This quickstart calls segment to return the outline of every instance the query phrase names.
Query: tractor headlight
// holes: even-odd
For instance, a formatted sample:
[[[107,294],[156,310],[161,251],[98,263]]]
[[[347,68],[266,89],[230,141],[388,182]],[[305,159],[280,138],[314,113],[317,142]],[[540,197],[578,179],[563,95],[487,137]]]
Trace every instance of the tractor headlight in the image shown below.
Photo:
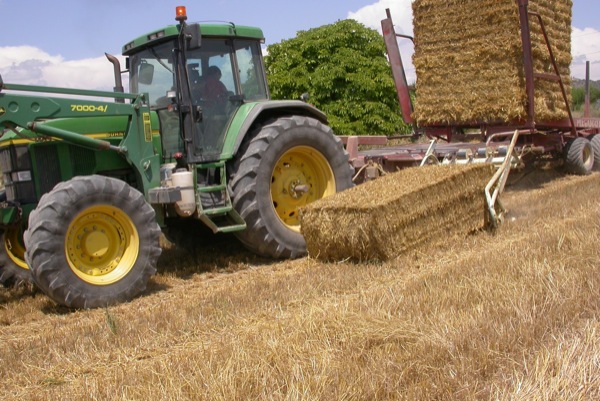
[[[19,171],[15,172],[11,172],[11,178],[12,182],[17,182],[30,181],[32,180],[32,176],[31,171]]]

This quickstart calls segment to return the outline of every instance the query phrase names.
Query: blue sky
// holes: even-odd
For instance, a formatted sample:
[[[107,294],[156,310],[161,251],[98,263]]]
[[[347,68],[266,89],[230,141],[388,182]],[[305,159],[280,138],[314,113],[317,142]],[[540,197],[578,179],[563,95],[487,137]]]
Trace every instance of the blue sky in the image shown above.
[[[0,13],[4,22],[0,25],[0,37],[4,45],[31,45],[39,47],[51,54],[60,54],[69,59],[95,57],[106,51],[118,54],[121,50],[121,45],[133,38],[167,24],[174,24],[175,6],[186,5],[190,22],[215,20],[230,21],[240,25],[250,25],[262,27],[269,44],[295,36],[296,31],[319,26],[347,18],[348,12],[357,10],[374,1],[362,0],[325,1],[308,0],[296,1],[274,0],[213,0],[209,1],[169,0],[155,1],[141,0],[0,0]],[[17,18],[4,18],[11,15],[20,16]]]
[[[309,29],[350,17],[376,29],[387,8],[391,8],[398,32],[412,33],[410,0],[304,0],[300,1],[270,0],[213,0],[209,1],[173,0],[150,1],[146,0],[0,0],[0,13],[2,20],[0,27],[0,71],[6,82],[11,82],[74,87],[112,89],[112,69],[103,56],[105,51],[119,56],[123,43],[156,28],[174,23],[174,10],[176,5],[186,5],[190,22],[213,20],[231,21],[240,24],[261,26],[270,45],[295,36],[297,31]],[[592,61],[592,79],[600,80],[600,0],[574,0],[573,15],[573,57],[572,75],[582,78],[584,73],[583,66],[586,59]],[[411,50],[405,48],[402,55],[410,61]]]

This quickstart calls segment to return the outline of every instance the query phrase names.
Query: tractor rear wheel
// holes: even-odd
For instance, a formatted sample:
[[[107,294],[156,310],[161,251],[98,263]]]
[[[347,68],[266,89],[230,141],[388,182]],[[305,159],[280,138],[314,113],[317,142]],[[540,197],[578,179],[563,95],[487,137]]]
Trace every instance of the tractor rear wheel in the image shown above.
[[[587,175],[591,173],[594,162],[594,151],[591,142],[587,139],[583,137],[578,137],[568,143],[565,148],[565,158],[566,168],[568,172],[579,175]]]
[[[144,195],[121,180],[102,176],[81,176],[60,184],[41,198],[37,208],[30,214],[29,227],[25,234],[26,258],[36,285],[57,303],[73,308],[87,308],[102,307],[130,300],[141,293],[146,287],[149,277],[156,272],[156,264],[161,251],[159,244],[160,230],[156,222],[154,209],[144,200]]]
[[[23,238],[20,226],[13,226],[0,233],[0,283],[7,287],[14,287],[32,282],[30,272],[25,260],[25,248],[23,244]]]
[[[235,234],[248,249],[262,256],[277,258],[296,258],[306,254],[306,243],[300,231],[299,212],[300,208],[314,201],[351,187],[353,171],[348,162],[348,154],[344,149],[340,139],[335,136],[329,127],[312,118],[301,116],[293,116],[274,119],[255,129],[244,141],[232,168],[229,188],[235,208],[247,224],[247,229]]]

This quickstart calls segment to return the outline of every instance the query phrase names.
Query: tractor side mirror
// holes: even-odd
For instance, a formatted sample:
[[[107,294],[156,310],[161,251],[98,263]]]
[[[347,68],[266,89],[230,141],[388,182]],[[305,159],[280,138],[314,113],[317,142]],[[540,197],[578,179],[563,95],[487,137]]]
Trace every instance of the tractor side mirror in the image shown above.
[[[196,23],[195,24],[185,25],[184,32],[187,46],[187,50],[193,50],[197,49],[201,47],[201,38],[200,25]]]
[[[138,76],[138,82],[145,85],[149,85],[151,84],[153,80],[154,70],[154,66],[151,64],[146,63],[142,63],[139,67]]]

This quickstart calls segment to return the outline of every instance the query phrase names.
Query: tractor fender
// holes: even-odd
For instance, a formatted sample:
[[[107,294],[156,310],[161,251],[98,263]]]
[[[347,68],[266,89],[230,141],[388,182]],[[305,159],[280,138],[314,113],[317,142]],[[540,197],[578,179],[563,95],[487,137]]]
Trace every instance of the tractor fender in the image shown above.
[[[255,125],[280,116],[300,115],[315,118],[324,124],[328,124],[327,116],[323,112],[311,105],[302,101],[291,100],[276,100],[263,102],[251,103],[244,105],[233,119],[229,127],[223,153],[226,157],[230,158],[237,154],[240,146],[246,135],[250,132]]]

